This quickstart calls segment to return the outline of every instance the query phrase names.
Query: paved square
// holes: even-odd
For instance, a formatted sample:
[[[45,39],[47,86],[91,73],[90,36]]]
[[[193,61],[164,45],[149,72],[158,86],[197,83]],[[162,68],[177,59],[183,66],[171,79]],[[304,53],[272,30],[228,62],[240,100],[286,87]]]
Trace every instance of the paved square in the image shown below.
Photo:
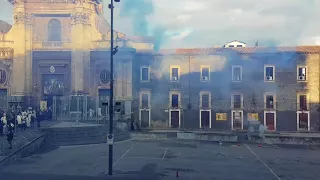
[[[216,143],[211,143],[179,141],[133,141],[121,142],[115,145],[114,164],[114,174],[112,178],[106,175],[108,168],[108,146],[105,144],[85,146],[79,146],[63,147],[43,150],[32,156],[19,160],[11,166],[3,168],[0,177],[10,177],[10,179],[17,179],[22,178],[26,180],[31,179],[35,180],[44,178],[49,179],[100,179],[147,179],[151,180],[164,179],[177,179],[177,173],[180,179],[187,179],[212,180],[214,179],[225,180],[312,180],[320,178],[320,151],[317,149],[299,148],[259,147],[256,145],[249,145],[243,144],[239,145],[225,144],[221,146]]]

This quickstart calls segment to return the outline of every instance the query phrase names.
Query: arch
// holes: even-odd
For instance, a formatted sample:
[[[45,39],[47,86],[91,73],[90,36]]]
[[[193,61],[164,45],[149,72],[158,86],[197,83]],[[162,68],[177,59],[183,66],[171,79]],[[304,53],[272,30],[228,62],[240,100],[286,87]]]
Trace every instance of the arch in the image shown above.
[[[55,19],[51,19],[48,23],[48,41],[61,41],[61,22],[59,20]]]

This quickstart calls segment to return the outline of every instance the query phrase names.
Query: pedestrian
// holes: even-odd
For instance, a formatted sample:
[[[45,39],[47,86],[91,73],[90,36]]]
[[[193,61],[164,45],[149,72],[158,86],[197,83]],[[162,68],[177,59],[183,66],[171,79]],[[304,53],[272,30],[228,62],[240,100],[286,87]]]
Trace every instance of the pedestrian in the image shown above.
[[[17,121],[18,127],[22,129],[22,117],[20,111],[17,116]]]
[[[23,116],[22,121],[22,130],[25,131],[26,130],[27,124],[26,125],[27,121],[26,123],[27,117],[25,116]]]
[[[13,135],[13,127],[12,129],[11,125],[9,125],[7,133],[7,140],[9,145],[9,149],[12,149],[12,145]]]

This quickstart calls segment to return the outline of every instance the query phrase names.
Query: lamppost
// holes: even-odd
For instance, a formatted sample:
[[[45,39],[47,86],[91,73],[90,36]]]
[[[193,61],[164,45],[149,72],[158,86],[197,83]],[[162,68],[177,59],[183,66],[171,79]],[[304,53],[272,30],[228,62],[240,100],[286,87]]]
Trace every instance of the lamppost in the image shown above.
[[[113,7],[114,2],[120,2],[120,0],[110,0],[109,8],[111,12],[111,20],[110,25],[111,23],[111,30],[110,28],[111,33],[111,37],[110,56],[110,74],[111,78],[110,83],[110,91],[109,116],[109,133],[107,139],[108,137],[109,151],[109,163],[108,174],[111,175],[112,175],[113,165],[113,136],[114,138],[113,131],[113,123],[114,103],[114,82],[113,61],[113,57],[116,53],[118,49],[117,48],[116,46],[114,49],[114,45],[113,22],[114,18],[113,15],[114,5]]]

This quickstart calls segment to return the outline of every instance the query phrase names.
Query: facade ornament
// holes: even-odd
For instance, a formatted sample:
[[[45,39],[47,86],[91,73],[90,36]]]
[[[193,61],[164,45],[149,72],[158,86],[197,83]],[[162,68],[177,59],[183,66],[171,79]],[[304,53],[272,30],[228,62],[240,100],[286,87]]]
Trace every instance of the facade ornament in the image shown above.
[[[0,61],[0,83],[2,86],[6,86],[10,84],[10,82],[12,71],[12,61],[7,61],[3,60],[5,61]]]
[[[14,23],[19,24],[17,23],[30,24],[31,22],[31,17],[28,13],[22,12],[18,12],[14,14]]]
[[[72,14],[71,17],[71,23],[72,25],[81,24],[85,24],[90,25],[90,14],[88,13],[80,12],[76,12]]]
[[[12,48],[0,48],[0,59],[7,60],[13,59],[14,51]]]
[[[55,73],[55,67],[54,66],[50,66],[49,70],[51,74],[52,73]]]

